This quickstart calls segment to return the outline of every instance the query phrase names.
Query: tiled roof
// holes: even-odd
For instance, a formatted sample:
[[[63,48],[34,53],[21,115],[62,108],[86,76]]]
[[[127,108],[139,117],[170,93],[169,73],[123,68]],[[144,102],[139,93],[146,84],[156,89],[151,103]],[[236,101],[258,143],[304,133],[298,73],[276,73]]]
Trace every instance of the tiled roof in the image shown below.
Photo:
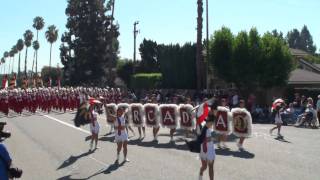
[[[289,79],[288,84],[320,84],[320,74],[319,74],[309,71],[301,69],[297,69],[293,71],[292,71]]]
[[[298,49],[289,48],[290,51],[293,56],[307,56],[310,54],[302,50]]]

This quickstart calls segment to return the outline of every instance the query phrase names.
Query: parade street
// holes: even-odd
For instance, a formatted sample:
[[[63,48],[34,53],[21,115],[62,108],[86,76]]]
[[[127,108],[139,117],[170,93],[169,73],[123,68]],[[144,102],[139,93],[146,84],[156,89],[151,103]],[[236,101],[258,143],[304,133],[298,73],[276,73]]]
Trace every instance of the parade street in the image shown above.
[[[9,124],[4,128],[11,131],[12,136],[4,142],[7,146],[15,165],[22,169],[24,173],[22,179],[29,180],[57,179],[61,180],[74,179],[86,179],[139,180],[143,179],[158,180],[194,180],[198,178],[200,163],[197,153],[191,153],[181,138],[185,135],[179,130],[175,136],[175,143],[170,143],[169,130],[161,128],[159,138],[159,143],[152,142],[152,128],[147,128],[147,136],[143,141],[138,140],[138,130],[134,128],[136,135],[132,137],[128,147],[128,157],[131,162],[121,163],[123,158],[121,153],[119,165],[115,164],[116,156],[116,146],[111,135],[104,136],[109,130],[110,126],[106,127],[103,115],[98,118],[101,126],[99,138],[99,144],[100,148],[93,152],[89,152],[89,143],[88,138],[90,134],[88,126],[77,128],[73,125],[74,112],[61,113],[55,112],[48,114],[40,112],[34,115],[24,112],[21,117],[11,111],[8,119],[1,114],[1,121],[5,121]],[[320,165],[319,160],[320,150],[320,131],[316,129],[297,128],[289,126],[283,126],[282,133],[285,139],[277,139],[275,133],[270,137],[269,130],[273,125],[254,124],[252,138],[246,140],[244,146],[247,151],[239,152],[236,146],[236,139],[230,136],[227,144],[231,150],[224,150],[216,149],[215,174],[216,179],[225,180],[318,180],[320,176]],[[208,173],[204,172],[204,179],[208,179]]]

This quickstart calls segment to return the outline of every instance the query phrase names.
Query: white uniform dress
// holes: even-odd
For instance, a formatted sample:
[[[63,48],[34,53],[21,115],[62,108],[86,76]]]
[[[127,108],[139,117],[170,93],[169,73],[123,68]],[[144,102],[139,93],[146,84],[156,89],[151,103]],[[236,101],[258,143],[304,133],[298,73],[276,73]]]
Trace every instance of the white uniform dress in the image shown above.
[[[276,113],[275,118],[275,124],[283,124],[283,123],[280,113],[278,113],[280,112]]]
[[[208,127],[206,134],[206,138],[207,142],[205,142],[205,139],[204,141],[201,145],[200,155],[200,159],[202,160],[211,161],[215,160],[215,156],[216,156],[215,152],[214,143],[212,139],[212,135],[213,129],[209,128]],[[203,143],[206,143],[207,149],[207,152],[204,152],[204,146],[205,144]]]
[[[115,126],[115,141],[118,142],[123,142],[128,141],[128,135],[126,129],[125,130],[126,125],[124,116],[120,117],[117,117],[114,124]],[[118,128],[119,124],[122,128],[122,130],[118,130]]]
[[[100,126],[97,120],[97,114],[94,110],[92,113],[92,117],[93,119],[90,124],[90,129],[92,133],[97,134],[99,133]]]

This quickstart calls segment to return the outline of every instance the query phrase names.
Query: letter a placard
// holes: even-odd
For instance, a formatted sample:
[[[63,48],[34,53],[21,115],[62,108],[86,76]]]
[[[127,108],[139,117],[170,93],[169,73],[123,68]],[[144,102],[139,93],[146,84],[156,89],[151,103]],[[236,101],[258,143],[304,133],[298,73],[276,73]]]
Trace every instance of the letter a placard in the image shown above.
[[[178,106],[174,104],[164,104],[159,106],[160,112],[160,120],[163,127],[174,128],[178,127],[177,126],[177,121],[178,115],[177,117],[178,111]]]
[[[229,109],[225,107],[219,106],[218,109],[216,116],[216,119],[214,123],[214,129],[217,133],[222,134],[230,134],[231,132],[231,120],[232,118]]]

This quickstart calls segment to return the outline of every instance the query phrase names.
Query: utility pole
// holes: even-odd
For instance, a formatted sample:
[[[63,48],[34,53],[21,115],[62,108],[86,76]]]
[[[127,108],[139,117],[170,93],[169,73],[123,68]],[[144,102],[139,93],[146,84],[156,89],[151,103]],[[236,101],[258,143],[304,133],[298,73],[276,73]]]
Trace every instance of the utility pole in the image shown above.
[[[112,13],[111,18],[112,16],[111,21],[111,26],[113,24],[114,16],[115,2],[115,0],[112,0]]]
[[[134,36],[134,48],[133,61],[135,64],[136,60],[136,37],[139,32],[139,29],[138,31],[136,26],[139,24],[139,21],[135,21],[134,24],[134,32],[133,30]]]
[[[206,0],[206,40],[207,38],[206,47],[207,45],[206,52],[206,61],[207,59],[206,68],[206,87],[208,90],[209,86],[209,59],[210,55],[209,48],[209,16],[208,11],[209,13],[208,8],[208,0]]]

